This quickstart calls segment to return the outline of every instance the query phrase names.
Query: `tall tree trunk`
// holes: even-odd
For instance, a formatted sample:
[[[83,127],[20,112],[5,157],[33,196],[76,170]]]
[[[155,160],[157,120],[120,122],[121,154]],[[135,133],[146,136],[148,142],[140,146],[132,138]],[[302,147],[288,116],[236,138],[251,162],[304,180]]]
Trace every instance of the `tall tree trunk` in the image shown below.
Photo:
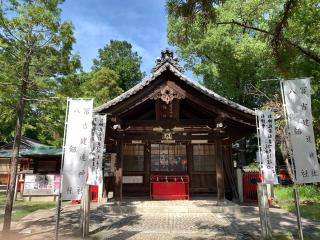
[[[25,102],[24,98],[26,95],[28,86],[29,78],[29,68],[31,60],[31,54],[27,54],[25,62],[23,68],[23,75],[21,83],[20,94],[19,100],[16,108],[17,114],[17,118],[15,130],[15,135],[10,170],[10,177],[9,186],[7,194],[5,210],[3,227],[3,231],[7,233],[10,229],[11,225],[12,210],[14,199],[15,186],[16,182],[18,162],[19,158],[19,154],[21,139],[22,128],[24,115]]]
[[[292,166],[292,163],[290,159],[289,152],[288,142],[285,131],[283,134],[284,134],[281,138],[281,150],[284,162],[285,162],[286,167],[288,174],[291,179],[291,181],[294,181],[294,174]]]

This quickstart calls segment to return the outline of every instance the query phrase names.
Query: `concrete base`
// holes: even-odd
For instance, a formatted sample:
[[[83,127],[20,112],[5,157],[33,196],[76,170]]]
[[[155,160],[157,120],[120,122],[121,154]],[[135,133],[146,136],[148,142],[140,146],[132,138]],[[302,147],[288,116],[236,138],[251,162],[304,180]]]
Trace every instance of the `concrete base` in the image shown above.
[[[40,202],[55,202],[57,200],[58,196],[24,196],[23,199],[25,201]]]

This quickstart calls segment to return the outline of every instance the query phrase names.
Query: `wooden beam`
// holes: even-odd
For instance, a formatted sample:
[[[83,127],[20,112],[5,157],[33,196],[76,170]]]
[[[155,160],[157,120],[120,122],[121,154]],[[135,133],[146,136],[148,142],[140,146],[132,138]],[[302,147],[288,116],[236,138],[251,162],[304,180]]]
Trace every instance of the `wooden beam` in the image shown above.
[[[162,134],[154,132],[154,133],[150,132],[146,132],[140,133],[142,132],[138,133],[119,133],[119,134],[116,138],[117,140],[128,141],[134,140],[151,141],[159,141],[163,140],[163,138]],[[222,133],[217,134],[213,133],[209,133],[208,135],[193,135],[190,133],[184,135],[180,133],[177,133],[172,135],[172,140],[180,141],[201,140],[206,140],[213,141],[227,137],[227,136]]]
[[[130,126],[132,127],[137,126],[148,126],[155,127],[164,126],[162,127],[169,126],[177,126],[181,127],[186,126],[191,126],[206,125],[211,127],[215,127],[214,124],[214,120],[210,119],[182,119],[178,120],[172,119],[169,119],[165,120],[123,120],[122,123],[122,127],[123,129]]]

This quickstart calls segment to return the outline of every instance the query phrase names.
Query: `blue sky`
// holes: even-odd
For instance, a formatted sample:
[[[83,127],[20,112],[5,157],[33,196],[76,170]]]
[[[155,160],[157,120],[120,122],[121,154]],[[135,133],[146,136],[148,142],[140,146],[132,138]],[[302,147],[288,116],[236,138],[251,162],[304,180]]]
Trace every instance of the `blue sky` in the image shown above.
[[[167,20],[165,6],[165,0],[72,0],[66,0],[62,6],[62,19],[72,21],[75,28],[75,36],[77,41],[74,47],[74,51],[80,54],[83,67],[86,71],[90,70],[92,63],[92,59],[98,55],[98,49],[104,47],[111,39],[126,40],[132,44],[134,48],[142,58],[142,70],[149,74],[151,69],[154,65],[155,58],[159,56],[161,49],[169,46],[167,42],[166,31]]]

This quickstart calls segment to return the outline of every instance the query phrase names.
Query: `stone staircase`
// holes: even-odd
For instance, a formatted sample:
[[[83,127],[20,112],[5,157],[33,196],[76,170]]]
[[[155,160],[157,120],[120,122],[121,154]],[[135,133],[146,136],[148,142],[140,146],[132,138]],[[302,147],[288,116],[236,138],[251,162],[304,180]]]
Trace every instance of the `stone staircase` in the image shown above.
[[[124,214],[129,215],[168,214],[198,214],[221,213],[234,213],[239,211],[239,206],[231,201],[226,200],[223,202],[217,202],[216,200],[212,199],[186,200],[163,201],[144,199],[128,198],[121,202],[110,201],[100,206],[106,214],[116,215],[120,215]]]

